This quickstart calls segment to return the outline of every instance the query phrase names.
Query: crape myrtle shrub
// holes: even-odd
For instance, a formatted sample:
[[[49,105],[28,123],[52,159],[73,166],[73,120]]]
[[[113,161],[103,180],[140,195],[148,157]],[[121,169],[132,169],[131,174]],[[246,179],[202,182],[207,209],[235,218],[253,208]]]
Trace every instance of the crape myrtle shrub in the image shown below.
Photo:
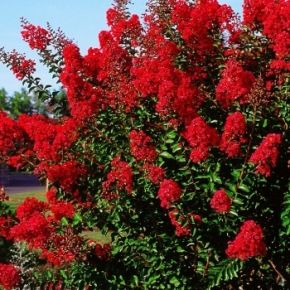
[[[17,209],[14,216],[3,201],[1,206],[0,233],[8,254],[1,256],[0,283],[7,289],[23,286],[65,289],[288,289],[289,271],[290,197],[287,166],[289,138],[290,2],[285,0],[244,0],[242,21],[230,7],[213,0],[188,1],[174,0],[167,1],[159,0],[149,1],[145,15],[141,18],[128,12],[126,0],[117,0],[107,14],[107,21],[110,29],[99,34],[100,48],[90,48],[83,57],[78,47],[59,30],[55,31],[49,26],[45,29],[22,20],[22,37],[40,56],[43,62],[65,90],[66,95],[53,91],[34,76],[35,63],[17,52],[1,50],[0,57],[18,78],[54,109],[53,117],[21,115],[17,120],[12,120],[4,113],[0,112],[0,160],[20,170],[29,171],[50,182],[46,203],[29,197]],[[99,231],[111,235],[111,244],[85,239],[84,231]],[[25,255],[14,255],[19,243],[26,247]]]

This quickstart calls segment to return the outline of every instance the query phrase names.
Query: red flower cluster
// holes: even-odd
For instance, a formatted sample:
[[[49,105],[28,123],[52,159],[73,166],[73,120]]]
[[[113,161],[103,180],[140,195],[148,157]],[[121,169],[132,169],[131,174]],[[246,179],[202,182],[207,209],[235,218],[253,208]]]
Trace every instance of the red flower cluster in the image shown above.
[[[56,282],[49,282],[45,283],[45,285],[43,286],[45,290],[62,290],[63,288],[63,281],[60,280]],[[84,290],[88,290],[90,289],[86,289]]]
[[[63,201],[57,201],[55,194],[51,204],[39,201],[34,198],[26,198],[24,202],[16,209],[16,215],[19,220],[19,224],[11,223],[8,217],[4,219],[0,218],[0,234],[4,236],[8,239],[13,239],[16,241],[25,241],[32,248],[41,250],[41,257],[45,259],[51,264],[59,266],[77,259],[84,259],[84,246],[83,239],[72,231],[69,227],[62,227],[62,232],[60,235],[57,230],[61,224],[59,222],[62,217],[72,218],[75,212],[73,204]]]
[[[54,215],[54,219],[57,221],[61,220],[63,217],[68,218],[73,218],[75,211],[74,206],[70,203],[63,201],[60,201],[53,203],[49,206],[51,210]]]
[[[71,147],[71,146],[78,138],[79,137],[78,130],[80,126],[79,122],[75,119],[71,118],[67,118],[62,121],[64,122],[58,123],[55,127],[56,133],[55,137],[53,141],[51,150],[58,152],[65,150],[66,150]]]
[[[199,215],[194,213],[190,213],[192,214],[188,214],[193,218],[194,222],[198,223],[202,222],[202,217]]]
[[[0,236],[3,237],[7,240],[11,239],[10,238],[10,228],[12,227],[13,223],[13,221],[11,217],[10,216],[4,217],[6,216],[0,216]]]
[[[0,158],[4,158],[8,153],[12,153],[10,152],[15,150],[22,145],[25,140],[25,136],[23,130],[18,126],[17,122],[8,117],[6,113],[0,111],[0,137],[1,135],[0,142]]]
[[[141,26],[140,21],[138,15],[133,15],[132,14],[130,18],[127,17],[117,9],[112,8],[107,11],[107,22],[110,27],[111,25],[111,32],[114,37],[117,41],[122,42],[122,38],[123,36],[127,38],[129,37],[132,44],[132,42],[136,42],[141,32]]]
[[[230,157],[236,157],[240,155],[241,151],[241,145],[245,143],[248,140],[243,136],[245,136],[247,128],[246,127],[245,119],[242,113],[240,112],[235,112],[227,117],[223,133],[221,137],[221,141],[219,146],[220,150],[224,152]]]
[[[143,40],[144,49],[147,53],[139,57],[133,59],[133,66],[131,70],[131,74],[133,78],[133,83],[137,90],[141,93],[143,97],[149,97],[153,95],[157,95],[156,111],[163,116],[167,116],[172,113],[176,114],[181,122],[188,123],[195,116],[197,111],[200,107],[204,100],[204,96],[195,84],[196,79],[203,79],[205,75],[203,69],[195,65],[192,65],[192,71],[183,71],[175,67],[174,63],[181,49],[174,42],[169,40],[164,36],[160,27],[153,19],[147,16],[146,20],[148,27],[147,32]]]
[[[115,185],[118,190],[122,190],[124,189],[129,193],[131,193],[133,188],[133,173],[132,169],[128,163],[120,160],[122,159],[118,156],[113,159],[111,163],[112,167],[112,169],[109,173],[108,172],[107,179],[103,184],[103,189],[105,192],[105,194],[111,190],[112,185]]]
[[[29,197],[25,199],[22,204],[17,207],[16,212],[16,217],[21,221],[22,221],[31,217],[34,213],[39,212],[44,212],[47,208],[47,204],[44,202],[40,201],[33,197]]]
[[[276,165],[278,160],[279,154],[279,146],[282,140],[282,135],[280,134],[272,133],[265,136],[262,142],[259,146],[253,153],[248,161],[256,165],[256,172],[262,174],[260,175],[270,176],[271,172],[271,168],[272,170]]]
[[[215,210],[218,213],[226,213],[230,211],[231,205],[231,199],[223,189],[219,189],[221,190],[216,191],[211,199],[210,204],[211,208]]]
[[[104,261],[108,260],[111,254],[111,244],[107,243],[107,244],[100,245],[102,244],[96,244],[94,251],[96,256],[101,260]]]
[[[153,183],[157,185],[158,184],[164,179],[165,175],[165,170],[161,167],[147,163],[143,167],[143,169],[145,172],[146,177]]]
[[[268,1],[262,0],[244,0],[243,7],[243,23],[251,27],[259,22],[262,22],[264,19],[266,4],[272,2],[272,0]]]
[[[55,187],[51,187],[46,193],[46,198],[48,202],[49,203],[53,204],[54,203],[57,201],[57,189]]]
[[[36,63],[32,60],[30,59],[26,59],[25,55],[20,54],[14,50],[8,54],[8,58],[7,62],[8,62],[14,75],[15,75],[17,79],[22,80],[26,77],[30,76],[31,75],[35,72],[35,67]]]
[[[189,225],[183,225],[179,222],[177,218],[179,217],[179,220],[182,222],[189,222],[185,220],[185,217],[179,215],[177,210],[172,210],[169,212],[169,216],[171,223],[175,228],[176,237],[177,235],[178,237],[185,236],[189,236],[191,233],[191,229]]]
[[[158,196],[161,202],[161,207],[168,209],[171,207],[172,203],[176,201],[180,198],[181,194],[181,189],[180,187],[174,180],[170,179],[165,179],[160,183],[160,187],[158,191]]]
[[[155,147],[152,143],[152,139],[145,133],[146,132],[133,130],[134,131],[131,131],[129,135],[130,141],[130,146],[131,154],[134,156],[137,161],[143,161],[152,162],[156,159],[157,153]]]
[[[5,290],[10,290],[19,285],[20,281],[21,281],[20,272],[14,265],[10,264],[0,264],[0,285],[3,286]]]
[[[263,232],[261,226],[257,224],[253,220],[249,220],[244,222],[240,229],[240,231],[234,240],[234,241],[230,242],[226,251],[226,254],[231,258],[237,258],[242,260],[246,260],[252,257],[258,256],[262,256],[266,254],[266,247],[263,238]]]
[[[51,228],[47,220],[44,215],[38,212],[36,212],[28,218],[20,221],[20,223],[12,227],[10,231],[11,237],[17,241],[25,241],[29,243],[31,247],[36,248],[43,247],[46,243],[51,231]]]
[[[30,139],[33,144],[33,151],[37,154],[38,159],[59,162],[62,156],[63,151],[69,148],[76,140],[78,136],[78,131],[79,126],[78,122],[74,119],[70,118],[63,120],[59,123],[57,123],[53,120],[41,115],[32,115],[34,116],[21,115],[18,121],[19,126],[26,132]]]
[[[210,1],[198,1],[191,5],[183,1],[177,1],[177,4],[173,7],[172,18],[173,22],[177,24],[178,30],[188,46],[203,57],[207,54],[212,54],[214,50],[214,40],[211,36],[214,28],[222,30],[228,29],[231,32],[233,28],[231,22],[234,13],[230,7],[226,5],[221,5],[215,0]]]
[[[68,44],[63,51],[64,61],[65,65],[61,73],[60,79],[67,90],[68,99],[72,115],[79,120],[84,120],[99,112],[100,108],[105,109],[108,105],[115,109],[120,106],[128,110],[137,105],[138,99],[138,95],[135,88],[130,81],[130,69],[132,65],[132,61],[127,51],[121,47],[118,41],[111,32],[102,31],[99,36],[101,49],[90,48],[87,55],[81,57],[79,49],[75,44]]]
[[[184,138],[185,138],[193,149],[190,155],[191,160],[196,163],[200,162],[206,159],[209,155],[209,151],[211,147],[218,145],[219,141],[219,137],[217,131],[213,128],[207,125],[205,121],[200,117],[196,117],[198,118],[193,119],[189,125],[183,133]]]
[[[266,17],[263,22],[264,28],[264,32],[273,42],[273,48],[276,53],[277,59],[287,59],[290,55],[290,34],[289,30],[290,22],[289,18],[290,10],[290,5],[289,1],[280,0],[278,1],[272,1],[266,6],[265,13]],[[289,59],[286,61],[284,61],[289,63]]]
[[[71,193],[75,191],[77,185],[81,178],[86,176],[87,171],[84,166],[84,165],[76,161],[67,161],[66,163],[49,166],[47,170],[47,177],[49,180],[51,182],[59,184],[63,190],[69,193]]]
[[[26,23],[22,23],[22,29],[21,34],[23,38],[24,41],[28,43],[31,49],[36,49],[41,51],[45,49],[49,44],[51,39],[51,36],[49,32],[45,29],[39,26],[31,25],[33,24],[28,23],[24,22]]]
[[[193,81],[192,77],[182,72],[176,71],[171,69],[172,73],[167,76],[168,80],[162,78],[159,86],[158,95],[158,101],[156,107],[156,111],[160,114],[165,116],[168,114],[173,113],[177,114],[181,121],[187,124],[191,121],[192,117],[197,115],[197,111],[203,102],[204,98],[197,88],[193,85]],[[163,70],[161,74],[168,74],[168,68]]]
[[[289,19],[290,9],[290,5],[289,1],[282,0],[274,1],[270,0],[266,1],[262,0],[245,0],[243,13],[244,17],[243,23],[250,27],[255,27],[262,30],[262,33],[266,35],[273,43],[273,49],[275,52],[278,59],[288,58],[290,54],[290,36],[289,27],[290,23]]]
[[[234,60],[229,60],[226,64],[225,68],[222,73],[222,77],[219,83],[216,88],[216,97],[222,106],[226,108],[230,106],[234,101],[238,101],[242,104],[247,103],[249,99],[249,94],[252,87],[255,81],[255,78],[252,72],[244,70],[240,63]]]
[[[41,254],[41,258],[45,259],[48,262],[55,266],[60,266],[64,264],[69,263],[75,260],[75,256],[73,252],[64,252],[63,250],[59,249],[59,250],[55,252],[44,249]]]
[[[71,227],[62,228],[62,233],[60,234],[55,231],[52,231],[48,239],[46,246],[41,248],[42,252],[41,253],[41,257],[46,260],[50,263],[55,266],[59,266],[70,263],[76,260],[84,260],[86,256],[85,252],[86,250],[86,246],[82,237],[81,237],[74,232]]]
[[[12,156],[7,157],[7,164],[12,167],[13,167],[18,170],[19,170],[25,166],[30,161],[34,159],[32,158],[36,155],[35,154],[32,150],[29,149],[22,152],[20,150],[19,154]]]
[[[65,66],[60,75],[60,79],[67,91],[68,102],[69,102],[71,112],[74,117],[79,120],[84,120],[96,113],[98,111],[99,107],[98,103],[99,91],[93,87],[91,83],[84,80],[87,75],[86,68],[84,64],[84,60],[80,54],[79,48],[74,44],[71,43],[65,46],[63,50],[63,54]],[[98,64],[98,60],[94,60],[94,64]],[[99,56],[96,54],[94,54],[94,57]],[[95,65],[94,70],[98,69]],[[92,50],[88,51],[92,53]]]

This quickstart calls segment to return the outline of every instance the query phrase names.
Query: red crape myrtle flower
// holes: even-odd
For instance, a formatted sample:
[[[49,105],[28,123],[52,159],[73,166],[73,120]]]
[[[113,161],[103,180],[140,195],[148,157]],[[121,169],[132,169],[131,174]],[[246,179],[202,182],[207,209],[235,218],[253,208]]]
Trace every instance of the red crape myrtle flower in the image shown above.
[[[255,81],[255,78],[252,72],[244,70],[240,63],[234,60],[229,60],[226,64],[224,71],[222,73],[222,77],[219,83],[216,88],[216,97],[222,106],[226,108],[230,106],[234,101],[238,101],[243,104],[248,102],[248,95]]]
[[[226,28],[230,31],[232,30],[232,26],[230,23],[232,19],[233,13],[232,9],[227,5],[221,5],[215,0],[209,1],[194,1],[194,4],[190,5],[187,1],[175,1],[172,17],[173,22],[177,24],[178,30],[187,45],[197,53],[198,55],[203,56],[207,54],[213,54],[214,48],[214,40],[211,35],[211,29],[217,25],[221,30]]]
[[[46,260],[53,265],[58,266],[70,263],[77,260],[84,260],[86,256],[86,246],[82,237],[75,233],[71,227],[63,227],[63,232],[52,231],[48,239],[46,246],[42,248],[41,257]]]
[[[24,137],[25,135],[23,131],[18,125],[16,121],[8,117],[8,115],[4,112],[0,112],[0,137],[1,135],[0,142],[0,158],[4,157],[13,151],[17,150],[18,146],[16,145],[21,145],[21,143],[23,143],[25,139]]]
[[[266,255],[266,247],[263,238],[263,232],[261,226],[257,224],[253,220],[249,220],[244,222],[240,229],[240,231],[234,240],[234,241],[230,242],[226,251],[226,254],[231,258],[237,258],[242,260],[246,260],[252,257],[261,256]]]
[[[35,154],[32,150],[29,149],[22,152],[18,152],[22,154],[20,154],[8,157],[7,161],[7,165],[13,167],[18,170],[22,168],[24,166],[33,158]]]
[[[104,261],[108,260],[111,254],[111,244],[107,243],[107,244],[100,245],[102,244],[96,244],[94,251],[96,256],[101,260]]]
[[[152,143],[152,139],[148,136],[142,131],[139,131],[134,130],[129,133],[130,142],[130,147],[131,153],[135,158],[136,160],[141,161],[145,161],[152,162],[156,159],[157,153],[155,148],[153,144]]]
[[[280,0],[278,1],[252,0],[244,0],[243,19],[244,17],[243,23],[249,27],[254,28],[252,27],[260,28],[263,34],[267,36],[267,38],[271,39],[273,49],[276,54],[276,57],[281,59],[289,57],[290,53],[290,43],[289,20],[290,8],[289,1]],[[285,60],[285,65],[287,62]]]
[[[181,189],[180,187],[174,180],[170,179],[165,179],[160,183],[160,187],[158,192],[158,196],[161,202],[161,207],[166,208],[166,209],[170,208],[171,204],[179,199],[181,195]]]
[[[23,23],[22,25],[22,29],[21,34],[23,38],[24,41],[28,43],[31,49],[36,49],[41,51],[45,49],[48,45],[51,39],[51,36],[49,32],[45,29],[39,26],[36,26],[32,24],[27,23]]]
[[[198,214],[194,213],[191,213],[188,215],[192,218],[195,223],[201,223],[202,221],[202,217]]]
[[[213,128],[207,125],[205,121],[201,117],[197,117],[192,120],[190,124],[186,129],[183,135],[193,149],[190,155],[190,158],[195,164],[204,160],[208,157],[210,148],[218,145],[219,141],[219,137],[217,131]]]
[[[54,215],[55,220],[59,221],[60,220],[64,217],[68,218],[72,218],[74,216],[75,212],[74,206],[71,203],[63,201],[58,201],[58,202],[51,204],[50,208]]]
[[[50,188],[46,193],[46,198],[49,203],[53,203],[57,202],[57,189],[54,187]]]
[[[31,217],[34,213],[38,212],[42,212],[47,209],[47,204],[44,202],[40,201],[33,197],[27,197],[22,204],[17,207],[16,214],[17,218],[21,221],[25,220]]]
[[[19,126],[26,132],[29,137],[33,142],[33,149],[38,159],[43,160],[43,159],[60,163],[64,150],[67,150],[76,140],[78,135],[77,134],[78,123],[75,119],[71,118],[63,118],[60,123],[55,121],[57,120],[50,119],[42,115],[36,115],[38,114],[30,116],[26,115],[21,115],[18,120]]]
[[[262,22],[264,19],[265,14],[265,10],[266,2],[268,2],[269,1],[259,0],[244,0],[243,9],[243,23],[251,27],[258,22]]]
[[[47,240],[51,233],[52,229],[48,222],[46,218],[43,214],[39,212],[34,212],[30,217],[26,219],[21,221],[20,223],[16,225],[11,228],[10,233],[11,237],[17,241],[24,241],[28,242],[31,247],[36,248],[42,247],[46,244]]]
[[[4,287],[5,290],[9,290],[12,289],[17,286],[20,282],[20,272],[14,265],[10,264],[0,264],[0,285]]]
[[[224,127],[224,131],[222,135],[221,140],[219,147],[221,151],[225,152],[229,157],[236,157],[240,155],[241,151],[241,145],[245,143],[247,140],[244,136],[246,132],[246,126],[245,119],[242,113],[240,112],[235,112],[227,117],[226,122]]]
[[[62,290],[63,288],[63,281],[59,280],[61,281],[55,282],[46,282],[44,286],[43,285],[44,289],[49,290]],[[85,289],[88,290],[90,289]]]
[[[143,169],[145,172],[146,177],[154,184],[158,184],[164,179],[165,175],[165,170],[161,167],[147,163],[143,166]]]
[[[30,76],[31,75],[35,72],[35,67],[36,63],[33,60],[29,59],[25,59],[27,58],[23,55],[15,51],[11,51],[8,56],[9,58],[8,62],[10,63],[12,72],[16,77],[17,79],[22,80],[26,77]]]
[[[46,261],[48,262],[55,266],[60,266],[64,264],[69,263],[75,260],[75,255],[71,252],[65,252],[61,249],[60,249],[55,252],[44,249],[41,254],[41,258],[48,260]]]
[[[47,176],[49,180],[49,181],[57,183],[67,192],[73,192],[79,181],[82,177],[86,176],[87,171],[84,165],[76,161],[71,160],[73,161],[68,161],[62,164],[53,165],[48,168],[47,171]]]
[[[169,212],[169,216],[171,223],[175,228],[175,233],[177,237],[188,236],[191,234],[191,230],[189,225],[182,225],[182,222],[186,222],[185,217],[179,215],[178,210],[174,209]]]
[[[10,238],[10,229],[13,224],[13,219],[9,216],[0,216],[0,237],[4,237],[7,240],[11,239]]]
[[[268,177],[271,173],[271,169],[275,167],[277,163],[279,155],[279,146],[282,140],[282,135],[280,134],[272,133],[265,136],[262,142],[259,146],[253,153],[250,158],[249,162],[250,162],[256,165],[256,172]]]
[[[131,193],[133,189],[133,173],[132,169],[128,163],[124,161],[123,162],[119,156],[118,156],[113,159],[111,163],[112,167],[112,170],[108,173],[107,178],[107,179],[103,184],[103,189],[105,192],[109,192],[112,188],[110,188],[114,185],[120,190],[124,189],[129,193]]]
[[[216,191],[211,199],[210,204],[211,208],[215,210],[218,213],[226,213],[230,211],[231,205],[231,199],[223,189],[219,189],[221,190]]]

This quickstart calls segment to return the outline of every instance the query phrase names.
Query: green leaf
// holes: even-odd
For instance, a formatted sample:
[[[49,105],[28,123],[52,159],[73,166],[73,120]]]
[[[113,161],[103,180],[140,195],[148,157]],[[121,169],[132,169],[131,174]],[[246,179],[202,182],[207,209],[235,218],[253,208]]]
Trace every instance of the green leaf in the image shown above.
[[[183,149],[181,147],[179,144],[173,144],[175,145],[171,145],[172,152],[175,153]]]
[[[247,193],[251,192],[250,191],[250,188],[246,185],[241,183],[238,188],[243,191]]]
[[[236,211],[232,210],[231,209],[229,213],[233,215],[238,216],[238,213]]]
[[[178,277],[173,276],[175,277],[173,277],[170,279],[170,283],[174,285],[175,287],[179,287],[181,283],[180,282],[177,278]]]
[[[60,271],[61,276],[62,276],[66,281],[68,277],[66,271],[62,269]]]
[[[282,211],[280,216],[281,218],[282,225],[285,229],[287,235],[289,235],[290,233],[290,182],[289,185],[289,191],[284,194],[283,211]]]
[[[236,197],[235,198],[233,201],[233,203],[240,205],[243,205],[244,204],[242,200]]]
[[[175,139],[177,135],[177,132],[175,131],[171,131],[166,134],[166,138],[171,139]]]
[[[171,144],[175,142],[173,139],[168,139],[164,142],[167,144]]]
[[[152,284],[159,279],[160,275],[156,274],[154,276],[154,274],[150,276],[147,283],[150,285],[151,284]]]
[[[77,225],[82,222],[82,215],[81,217],[80,213],[76,213],[73,218],[73,224],[74,226]]]
[[[168,152],[164,151],[160,153],[160,157],[161,156],[168,159],[175,159],[173,158],[175,157]]]
[[[240,177],[241,172],[240,169],[236,169],[232,171],[231,174],[236,180]]]
[[[135,286],[138,286],[139,285],[139,281],[138,276],[134,275],[133,276],[133,282]]]
[[[186,251],[180,246],[179,245],[176,249],[177,252],[179,253],[183,253]]]
[[[186,159],[182,156],[178,156],[177,155],[176,160],[181,163],[185,163],[186,161]]]
[[[223,260],[216,265],[209,268],[208,273],[209,278],[210,282],[207,288],[208,290],[220,285],[224,282],[229,281],[237,277],[238,277],[239,273],[243,266],[243,262],[238,260],[234,260],[226,259],[227,260]]]
[[[61,219],[61,225],[64,226],[68,226],[69,224],[68,219],[64,217]]]

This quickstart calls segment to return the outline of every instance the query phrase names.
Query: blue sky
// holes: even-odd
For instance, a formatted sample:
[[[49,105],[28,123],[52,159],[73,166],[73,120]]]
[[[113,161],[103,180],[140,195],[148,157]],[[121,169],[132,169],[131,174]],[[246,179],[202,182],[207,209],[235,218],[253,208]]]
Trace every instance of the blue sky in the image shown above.
[[[22,41],[20,33],[20,17],[26,17],[31,23],[43,26],[48,22],[55,28],[60,27],[68,37],[74,40],[80,47],[84,54],[89,47],[98,46],[97,36],[100,31],[106,28],[105,12],[111,6],[112,0],[88,0],[84,1],[76,0],[48,0],[44,1],[34,0],[12,0],[8,1],[2,1],[1,6],[0,29],[0,47],[4,46],[8,50],[16,49],[17,51],[25,53],[30,58],[37,58],[36,53],[30,50],[27,44]],[[4,66],[0,63],[0,88],[4,87],[10,94],[14,91],[20,90],[22,86],[21,82],[15,79],[11,72]],[[42,79],[44,84],[51,83],[48,73],[41,65],[37,65],[37,75]],[[220,3],[225,3],[231,5],[237,12],[241,13],[242,0],[220,0]],[[145,0],[135,0],[131,10],[135,13],[143,13]]]

